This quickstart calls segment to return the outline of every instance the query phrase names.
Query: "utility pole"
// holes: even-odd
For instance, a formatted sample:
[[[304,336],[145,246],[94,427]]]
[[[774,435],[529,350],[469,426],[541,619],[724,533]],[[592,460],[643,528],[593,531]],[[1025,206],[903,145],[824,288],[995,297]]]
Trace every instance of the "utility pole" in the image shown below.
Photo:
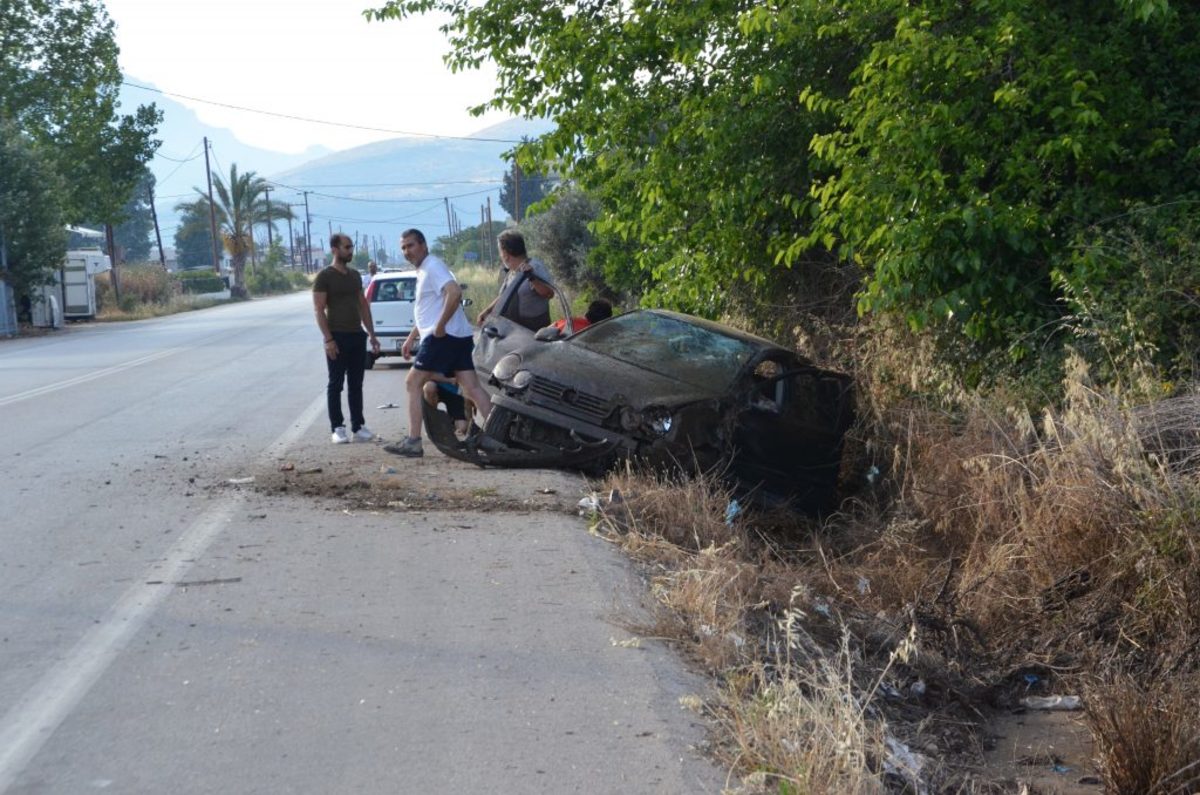
[[[306,215],[305,222],[305,273],[309,273],[311,265],[311,216],[309,210],[308,195],[308,191],[303,191],[305,211]]]
[[[292,214],[290,210],[287,218],[289,235],[289,245],[288,249],[289,253],[289,267],[295,267],[294,237],[292,223]]]
[[[489,235],[485,229],[486,217],[484,207],[481,203],[480,210],[480,215],[481,221],[479,227],[480,246],[481,258],[481,264],[486,262],[489,267],[491,266],[491,254],[487,239]]]
[[[493,229],[492,210],[491,205],[490,194],[487,198],[486,206],[487,210],[486,214],[487,218],[486,222],[488,246],[489,248],[489,261],[491,257],[490,251],[495,248]]]
[[[217,246],[218,242],[215,215],[215,205],[213,200],[212,187],[211,170],[209,162],[209,144],[206,135],[204,141],[206,172],[210,213],[210,229],[213,253],[213,268],[217,275],[220,276],[220,258]]]
[[[160,263],[164,270],[167,269],[161,235],[155,205],[153,185],[148,182],[149,201],[150,205],[160,259]]]
[[[105,223],[105,234],[111,267],[110,278],[114,293],[114,296],[119,306],[121,298],[119,270],[113,230],[111,223]],[[63,280],[64,302],[63,306],[65,307],[65,277]]]

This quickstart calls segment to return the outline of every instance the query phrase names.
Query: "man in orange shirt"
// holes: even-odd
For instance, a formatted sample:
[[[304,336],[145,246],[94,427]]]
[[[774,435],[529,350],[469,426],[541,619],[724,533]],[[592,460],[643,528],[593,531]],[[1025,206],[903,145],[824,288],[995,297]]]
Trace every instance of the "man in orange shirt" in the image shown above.
[[[575,333],[590,325],[612,316],[613,312],[611,303],[604,299],[596,299],[591,302],[584,316],[572,318],[572,325]],[[551,325],[561,334],[565,331],[566,319],[560,319]]]

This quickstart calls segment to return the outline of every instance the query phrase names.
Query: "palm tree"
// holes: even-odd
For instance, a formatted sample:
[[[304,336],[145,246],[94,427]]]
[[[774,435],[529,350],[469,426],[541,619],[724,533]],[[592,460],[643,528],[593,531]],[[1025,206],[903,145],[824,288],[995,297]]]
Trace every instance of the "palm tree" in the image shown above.
[[[236,164],[231,164],[228,184],[216,173],[212,174],[215,197],[215,213],[217,226],[225,249],[231,257],[233,274],[231,293],[234,297],[246,297],[244,274],[246,260],[252,250],[252,226],[286,220],[294,216],[288,204],[270,201],[266,198],[269,184],[252,170],[240,175]],[[209,200],[206,192],[194,187],[198,196],[195,201],[179,203],[175,208],[194,219],[207,219],[209,215]]]

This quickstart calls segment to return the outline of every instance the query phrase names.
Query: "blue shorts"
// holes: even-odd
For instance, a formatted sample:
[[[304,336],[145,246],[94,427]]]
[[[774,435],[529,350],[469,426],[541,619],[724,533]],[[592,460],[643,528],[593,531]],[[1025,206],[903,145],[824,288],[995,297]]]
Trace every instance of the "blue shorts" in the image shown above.
[[[474,345],[473,337],[456,337],[448,335],[440,338],[433,336],[422,338],[413,365],[414,369],[442,373],[474,370],[472,354]]]

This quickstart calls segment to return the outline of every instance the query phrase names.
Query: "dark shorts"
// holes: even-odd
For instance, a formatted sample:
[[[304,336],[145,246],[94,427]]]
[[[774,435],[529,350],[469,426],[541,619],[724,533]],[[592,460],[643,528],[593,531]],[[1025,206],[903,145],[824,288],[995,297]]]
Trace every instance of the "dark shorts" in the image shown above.
[[[473,371],[474,367],[472,356],[474,343],[472,337],[455,337],[448,335],[440,338],[433,336],[422,338],[412,366],[418,370],[442,373],[466,371]]]

